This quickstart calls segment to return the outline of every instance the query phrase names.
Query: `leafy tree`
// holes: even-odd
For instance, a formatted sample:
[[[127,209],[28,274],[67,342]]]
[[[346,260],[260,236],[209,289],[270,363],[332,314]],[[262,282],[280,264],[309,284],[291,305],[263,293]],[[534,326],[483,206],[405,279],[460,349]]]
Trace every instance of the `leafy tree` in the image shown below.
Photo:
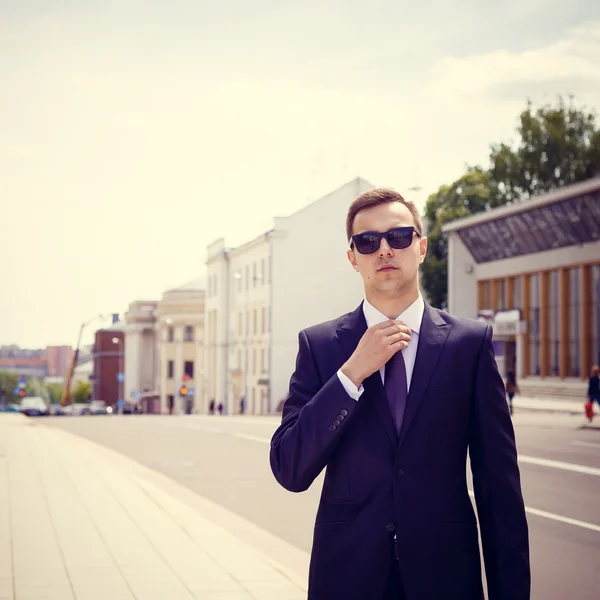
[[[490,157],[490,174],[500,193],[504,203],[513,202],[560,187],[576,183],[600,174],[600,133],[595,114],[574,105],[572,97],[568,105],[560,97],[556,106],[546,105],[534,110],[530,101],[521,115],[517,130],[520,140],[514,149],[504,143],[493,145]]]
[[[19,375],[15,372],[0,372],[0,402],[3,401],[7,404],[20,402],[20,398],[12,392],[18,384]]]
[[[77,403],[84,403],[88,401],[91,395],[92,389],[91,382],[87,381],[77,381],[74,387],[72,394],[73,401]]]
[[[489,174],[478,167],[470,167],[464,175],[450,185],[441,186],[437,192],[429,196],[425,209],[425,218],[428,225],[428,254],[427,259],[422,266],[422,282],[427,294],[429,302],[436,307],[445,308],[447,304],[447,264],[448,248],[447,237],[441,230],[443,225],[447,222],[489,209],[498,205],[498,196]]]
[[[50,403],[60,403],[62,399],[64,387],[63,383],[46,383],[45,385],[48,395]]]
[[[556,106],[546,105],[534,110],[530,101],[521,114],[517,130],[520,140],[514,148],[504,143],[491,146],[490,165],[486,171],[480,167],[469,167],[464,175],[451,184],[442,186],[428,198],[425,210],[429,242],[428,257],[422,267],[422,283],[429,300],[434,306],[443,308],[447,307],[447,240],[441,229],[444,223],[505,204],[527,199],[533,195],[578,182],[600,174],[600,131],[594,114],[575,106],[572,99],[568,105],[560,97]]]

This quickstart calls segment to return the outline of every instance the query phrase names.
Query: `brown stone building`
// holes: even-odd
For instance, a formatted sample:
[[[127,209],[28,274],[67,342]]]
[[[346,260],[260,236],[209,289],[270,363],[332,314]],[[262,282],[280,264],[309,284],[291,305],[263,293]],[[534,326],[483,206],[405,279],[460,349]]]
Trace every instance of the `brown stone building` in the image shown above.
[[[95,341],[92,353],[93,361],[93,372],[90,377],[92,384],[92,397],[96,400],[102,400],[111,406],[115,406],[118,399],[123,397],[123,382],[119,375],[124,373],[124,354],[125,350],[124,331],[121,322],[115,321],[111,326],[97,331],[95,335]]]

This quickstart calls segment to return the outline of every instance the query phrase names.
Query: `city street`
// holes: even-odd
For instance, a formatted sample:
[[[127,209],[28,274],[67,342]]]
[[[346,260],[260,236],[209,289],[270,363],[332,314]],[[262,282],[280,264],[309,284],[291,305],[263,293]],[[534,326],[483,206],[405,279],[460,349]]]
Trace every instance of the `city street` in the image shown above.
[[[234,519],[229,520],[237,536],[268,554],[276,553],[278,561],[304,578],[311,545],[312,526],[319,493],[320,479],[307,493],[294,495],[280,488],[273,479],[268,462],[269,440],[280,419],[268,417],[148,416],[105,416],[43,419],[44,425],[74,433],[115,450],[165,475],[205,498],[253,524],[254,528],[245,528]],[[533,588],[532,598],[540,600],[593,600],[599,595],[598,560],[600,550],[600,429],[585,426],[582,416],[522,412],[514,416],[525,499],[528,510],[532,554]],[[257,535],[258,530],[266,530],[265,535]]]

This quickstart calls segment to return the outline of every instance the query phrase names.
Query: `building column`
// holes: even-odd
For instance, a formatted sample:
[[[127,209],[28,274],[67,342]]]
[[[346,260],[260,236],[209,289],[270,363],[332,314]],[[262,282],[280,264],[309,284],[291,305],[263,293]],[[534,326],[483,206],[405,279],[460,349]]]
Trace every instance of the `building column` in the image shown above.
[[[526,329],[522,337],[522,356],[523,360],[522,365],[522,376],[526,377],[531,374],[530,361],[529,341],[530,337],[529,331],[530,327],[529,319],[530,315],[530,276],[525,274],[522,278],[521,293],[521,300],[523,319],[526,323]]]
[[[541,377],[547,377],[549,374],[550,351],[549,332],[549,301],[550,297],[549,290],[549,272],[545,271],[540,274],[540,365]]]
[[[559,355],[559,375],[562,380],[568,376],[569,368],[569,313],[568,309],[569,291],[569,275],[567,267],[559,269],[559,295],[560,299],[559,326],[559,336],[560,342]]]
[[[580,312],[581,316],[580,323],[580,337],[581,379],[586,380],[589,373],[592,362],[591,353],[591,344],[590,333],[592,325],[591,317],[592,305],[591,280],[591,265],[584,265],[581,267],[580,280]]]
[[[182,383],[183,371],[183,354],[182,350],[183,338],[183,325],[173,324],[174,340],[174,372],[173,374],[174,414],[183,414],[184,410],[184,398],[180,397],[179,392],[179,388]]]

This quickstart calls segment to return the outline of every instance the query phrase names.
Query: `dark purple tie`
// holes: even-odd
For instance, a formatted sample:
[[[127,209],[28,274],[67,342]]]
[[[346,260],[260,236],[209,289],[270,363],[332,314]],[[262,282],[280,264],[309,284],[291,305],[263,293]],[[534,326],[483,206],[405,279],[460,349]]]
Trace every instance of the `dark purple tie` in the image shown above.
[[[397,351],[395,355],[386,363],[385,370],[385,375],[384,388],[398,436],[401,430],[407,399],[407,384],[406,371],[404,359],[401,351]]]

